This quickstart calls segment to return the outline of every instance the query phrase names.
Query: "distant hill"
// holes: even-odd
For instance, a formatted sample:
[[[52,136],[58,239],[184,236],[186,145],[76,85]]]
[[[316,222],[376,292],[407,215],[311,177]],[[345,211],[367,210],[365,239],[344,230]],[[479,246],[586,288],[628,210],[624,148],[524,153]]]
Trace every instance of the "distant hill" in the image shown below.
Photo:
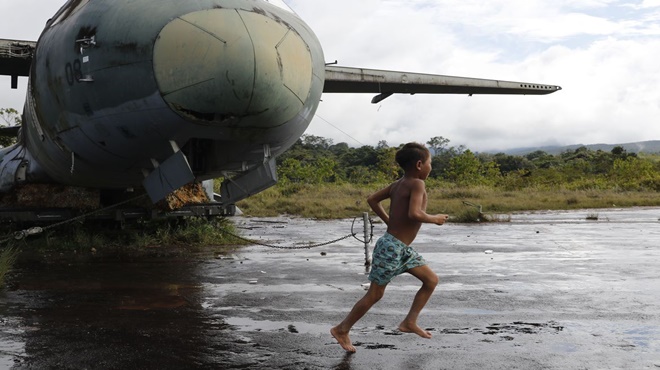
[[[628,153],[638,153],[642,152],[647,153],[660,153],[660,140],[656,140],[652,141],[648,141],[620,144],[594,144],[586,145],[580,144],[564,146],[549,146],[539,147],[517,148],[501,151],[506,154],[513,155],[522,156],[538,150],[554,155],[562,153],[568,150],[574,150],[583,146],[593,150],[600,150],[610,152],[614,147],[619,146],[623,147]]]

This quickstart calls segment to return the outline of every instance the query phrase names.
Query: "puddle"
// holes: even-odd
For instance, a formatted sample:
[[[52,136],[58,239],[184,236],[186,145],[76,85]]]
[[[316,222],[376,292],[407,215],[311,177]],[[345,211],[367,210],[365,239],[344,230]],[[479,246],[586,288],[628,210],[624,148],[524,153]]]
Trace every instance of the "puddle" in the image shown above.
[[[225,322],[240,331],[245,332],[286,332],[294,334],[301,334],[324,335],[328,333],[329,328],[327,324],[323,325],[319,325],[302,322],[269,321],[261,320],[255,320],[243,317],[230,317],[225,319]]]
[[[491,310],[481,309],[471,308],[468,308],[461,310],[461,312],[470,315],[491,315],[498,314],[499,312]]]
[[[656,353],[660,353],[660,327],[656,326],[634,326],[623,331],[623,339],[629,342],[636,347],[645,350],[652,351]]]
[[[14,365],[16,361],[20,361],[21,358],[25,356],[25,343],[15,339],[20,339],[22,332],[7,330],[2,327],[3,334],[0,334],[0,368],[7,369]]]
[[[579,347],[576,344],[572,343],[556,343],[551,346],[551,348],[554,352],[565,353],[574,353],[579,351]]]

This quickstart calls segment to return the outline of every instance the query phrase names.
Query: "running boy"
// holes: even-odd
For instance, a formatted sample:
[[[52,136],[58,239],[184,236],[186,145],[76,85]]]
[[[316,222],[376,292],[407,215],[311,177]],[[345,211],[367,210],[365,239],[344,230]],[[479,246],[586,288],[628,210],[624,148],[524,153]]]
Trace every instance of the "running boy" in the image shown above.
[[[364,297],[359,300],[341,323],[330,330],[331,334],[347,352],[356,352],[349,337],[349,331],[358,320],[363,317],[372,306],[382,298],[387,285],[395,276],[407,272],[421,280],[422,286],[417,293],[407,316],[399,325],[400,332],[414,333],[424,338],[431,338],[431,333],[420,328],[417,323],[418,316],[430,297],[438,283],[438,278],[425,261],[410,245],[414,240],[422,223],[444,224],[448,218],[446,214],[430,215],[426,213],[427,195],[424,182],[431,170],[431,155],[427,148],[417,143],[407,143],[397,152],[395,159],[405,172],[403,177],[368,197],[368,203],[373,210],[387,225],[387,231],[377,242],[373,251],[372,266],[369,276],[370,286]],[[389,215],[384,209],[381,202],[389,198],[390,202]]]

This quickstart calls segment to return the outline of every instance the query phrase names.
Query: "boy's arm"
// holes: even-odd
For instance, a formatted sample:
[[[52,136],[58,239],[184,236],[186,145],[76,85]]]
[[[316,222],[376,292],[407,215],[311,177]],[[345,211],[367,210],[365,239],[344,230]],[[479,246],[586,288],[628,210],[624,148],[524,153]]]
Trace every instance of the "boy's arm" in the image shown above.
[[[389,216],[383,207],[381,203],[384,200],[390,198],[390,192],[392,184],[387,187],[382,189],[371,195],[367,199],[367,201],[372,210],[378,215],[385,224],[389,225]]]
[[[427,214],[424,208],[424,197],[426,193],[424,180],[417,180],[419,181],[414,181],[411,187],[411,192],[408,213],[409,218],[415,221],[423,223],[432,223],[440,225],[444,224],[448,220],[448,215],[443,214],[431,215]]]

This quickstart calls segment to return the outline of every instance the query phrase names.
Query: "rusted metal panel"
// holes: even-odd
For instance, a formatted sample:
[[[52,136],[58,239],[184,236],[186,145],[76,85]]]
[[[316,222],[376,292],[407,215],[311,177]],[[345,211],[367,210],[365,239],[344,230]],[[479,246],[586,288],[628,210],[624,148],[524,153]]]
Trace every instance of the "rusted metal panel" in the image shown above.
[[[18,86],[18,76],[29,76],[30,68],[36,43],[31,41],[11,40],[0,39],[0,75],[6,75],[11,76],[11,88],[15,90]]]
[[[0,75],[19,76],[28,76],[33,55],[36,46],[36,42],[29,41],[15,40],[0,39]]]
[[[194,182],[186,185],[176,190],[157,203],[156,204],[157,208],[164,211],[171,211],[179,209],[189,205],[210,203],[210,201],[204,188],[201,183]]]

